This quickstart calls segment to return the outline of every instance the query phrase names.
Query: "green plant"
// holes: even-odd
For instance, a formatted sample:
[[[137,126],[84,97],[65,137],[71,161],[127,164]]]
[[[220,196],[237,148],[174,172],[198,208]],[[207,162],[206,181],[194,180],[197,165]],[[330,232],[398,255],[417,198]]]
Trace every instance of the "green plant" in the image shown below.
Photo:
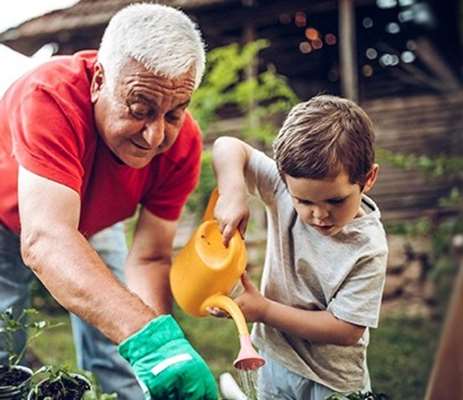
[[[262,146],[268,146],[273,139],[278,129],[278,116],[287,111],[299,100],[288,84],[285,78],[277,73],[271,66],[253,76],[248,76],[246,70],[255,63],[259,53],[270,44],[264,40],[258,40],[242,46],[235,44],[217,48],[209,52],[207,56],[207,69],[202,84],[194,93],[189,109],[200,125],[205,138],[209,139],[217,133],[211,128],[211,124],[221,118],[224,109],[232,109],[234,113],[246,117],[243,124],[240,128],[239,136],[252,143]],[[195,212],[204,209],[212,189],[215,185],[210,151],[206,149],[203,154],[201,178],[196,192],[191,196],[187,205],[189,210]]]
[[[299,100],[287,83],[285,78],[277,73],[274,68],[270,67],[254,76],[246,76],[246,70],[254,64],[259,53],[270,44],[264,40],[258,40],[242,46],[235,44],[217,48],[209,52],[207,58],[207,69],[203,83],[194,94],[189,108],[193,115],[198,121],[205,135],[210,136],[209,128],[211,123],[220,117],[220,112],[225,106],[234,108],[242,114],[250,116],[243,127],[242,136],[260,140],[267,144],[272,140],[276,126],[271,122],[271,118],[279,113],[287,111]]]
[[[15,318],[12,309],[10,308],[0,313],[0,336],[4,345],[5,349],[8,354],[8,366],[13,366],[18,364],[22,359],[29,344],[47,330],[61,325],[60,323],[52,324],[44,320],[32,320],[38,315],[38,311],[32,308],[24,309],[17,318]],[[25,345],[24,346],[18,354],[15,350],[14,342],[15,336],[19,332],[28,333]]]
[[[407,170],[415,170],[424,173],[429,179],[440,178],[444,178],[451,183],[447,196],[440,199],[439,205],[443,207],[452,207],[458,209],[460,213],[463,211],[463,194],[460,188],[463,177],[463,157],[459,156],[451,156],[444,154],[431,157],[426,155],[396,153],[385,149],[377,149],[377,155],[379,160],[387,163],[393,166]]]
[[[30,398],[33,400],[39,399],[48,400],[71,399],[78,400],[83,398],[85,392],[91,390],[91,385],[83,375],[73,373],[62,367],[52,366],[44,366],[35,372],[34,376],[42,377],[39,383],[34,386],[30,393]]]

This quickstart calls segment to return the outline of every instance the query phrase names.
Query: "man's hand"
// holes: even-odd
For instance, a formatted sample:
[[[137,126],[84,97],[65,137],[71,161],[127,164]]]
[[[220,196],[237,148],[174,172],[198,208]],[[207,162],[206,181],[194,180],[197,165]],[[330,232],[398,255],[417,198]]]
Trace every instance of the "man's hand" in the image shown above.
[[[144,390],[146,399],[173,400],[187,399],[192,400],[217,400],[217,390],[214,378],[205,362],[186,339],[180,327],[170,315],[161,315],[150,322],[139,331],[132,335],[119,345],[119,352],[132,366],[136,375]]]
[[[223,239],[224,245],[228,247],[230,241],[234,234],[237,228],[243,238],[244,236],[249,218],[249,208],[247,204],[247,194],[234,191],[233,195],[219,195],[216,206],[214,211],[214,215],[219,224]]]

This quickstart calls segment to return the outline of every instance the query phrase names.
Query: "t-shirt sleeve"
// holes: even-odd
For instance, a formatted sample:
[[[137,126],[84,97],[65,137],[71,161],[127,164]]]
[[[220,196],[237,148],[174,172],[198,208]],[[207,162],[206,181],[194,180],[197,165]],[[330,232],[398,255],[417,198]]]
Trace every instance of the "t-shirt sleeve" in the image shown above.
[[[265,204],[270,206],[275,200],[275,195],[282,184],[282,182],[277,169],[275,161],[264,153],[256,149],[253,149],[245,171],[245,176],[246,182],[249,192],[262,200]]]
[[[20,165],[31,172],[69,187],[79,193],[82,185],[83,168],[80,158],[82,152],[83,144],[77,137],[69,118],[69,110],[64,110],[62,104],[48,92],[39,88],[35,88],[23,98],[9,118],[13,141],[13,154]]]
[[[328,305],[327,310],[332,313],[335,317],[354,324],[375,328],[378,326],[381,302],[385,279],[385,274],[387,258],[387,252],[373,255],[367,255],[359,259],[359,260]]]
[[[196,187],[199,181],[201,166],[202,140],[199,127],[189,115],[188,118],[186,129],[193,130],[188,133],[189,141],[184,156],[176,160],[175,165],[169,170],[165,176],[157,176],[160,182],[156,182],[143,198],[141,202],[149,211],[159,217],[169,220],[176,220],[178,219],[189,196]]]

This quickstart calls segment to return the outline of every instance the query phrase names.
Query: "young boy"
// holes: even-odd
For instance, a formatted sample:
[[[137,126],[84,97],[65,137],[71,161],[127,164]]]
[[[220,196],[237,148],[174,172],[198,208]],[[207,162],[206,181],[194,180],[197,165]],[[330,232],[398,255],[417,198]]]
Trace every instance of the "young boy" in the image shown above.
[[[226,246],[236,228],[244,234],[249,214],[247,203],[248,191],[263,201],[267,212],[268,239],[260,293],[245,275],[242,280],[245,291],[236,300],[248,321],[256,322],[252,339],[267,361],[258,376],[258,391],[262,399],[306,399],[321,400],[335,392],[345,393],[371,389],[366,361],[366,350],[369,340],[368,327],[377,327],[386,269],[387,247],[385,234],[376,204],[364,194],[374,186],[379,167],[374,162],[374,135],[371,121],[361,108],[349,100],[323,95],[297,105],[290,112],[274,143],[274,160],[236,138],[221,137],[214,143],[213,160],[220,195],[215,210]]]

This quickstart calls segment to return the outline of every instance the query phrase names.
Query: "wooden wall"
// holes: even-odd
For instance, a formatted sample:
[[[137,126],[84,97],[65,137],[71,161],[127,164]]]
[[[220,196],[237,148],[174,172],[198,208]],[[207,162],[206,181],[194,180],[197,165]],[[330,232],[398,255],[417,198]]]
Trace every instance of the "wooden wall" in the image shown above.
[[[440,155],[463,155],[463,91],[458,91],[447,95],[432,95],[382,99],[366,102],[361,104],[375,123],[377,135],[377,147],[397,152],[411,154]],[[436,214],[439,198],[447,194],[452,183],[444,178],[438,179],[433,179],[415,171],[408,171],[382,163],[378,182],[371,194],[383,211],[384,219],[415,217],[426,214]]]

